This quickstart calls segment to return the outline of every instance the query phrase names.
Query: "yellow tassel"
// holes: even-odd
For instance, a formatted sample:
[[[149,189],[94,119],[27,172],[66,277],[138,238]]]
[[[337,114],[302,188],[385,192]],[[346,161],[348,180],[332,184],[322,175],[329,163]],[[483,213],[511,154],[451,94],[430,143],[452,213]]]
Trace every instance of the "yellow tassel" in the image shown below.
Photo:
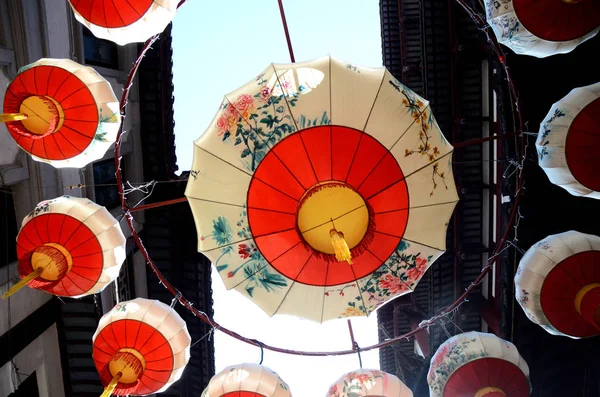
[[[344,234],[341,232],[339,232],[335,229],[331,229],[330,234],[331,242],[334,248],[335,254],[336,259],[341,262],[341,261],[345,261],[352,265],[352,259],[350,250],[344,238]]]
[[[117,386],[118,383],[122,375],[121,371],[115,375],[111,381],[105,388],[103,392],[100,397],[110,397]]]
[[[0,122],[4,122],[3,123],[7,122],[24,120],[28,118],[28,115],[23,113],[8,113],[4,114],[0,114]]]
[[[7,298],[21,289],[30,281],[40,276],[43,272],[45,268],[43,267],[39,267],[33,271],[18,282],[3,295],[2,298],[5,299]]]

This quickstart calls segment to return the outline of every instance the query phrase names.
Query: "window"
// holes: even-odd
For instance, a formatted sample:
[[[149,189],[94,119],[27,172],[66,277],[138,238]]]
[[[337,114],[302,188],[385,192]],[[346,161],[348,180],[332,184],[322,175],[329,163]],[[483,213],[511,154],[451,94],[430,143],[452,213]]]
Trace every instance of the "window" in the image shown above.
[[[95,202],[99,205],[103,206],[110,210],[120,205],[120,199],[116,184],[115,168],[114,159],[110,158],[105,160],[100,161],[93,164],[93,176],[94,182]],[[123,179],[125,177],[123,171]]]
[[[35,371],[29,375],[23,382],[21,382],[16,391],[8,395],[8,397],[39,397],[39,392],[38,388],[36,372]]]
[[[118,60],[118,48],[115,43],[105,40],[97,38],[85,27],[82,27],[83,33],[84,58],[86,64],[113,69],[119,69]]]
[[[117,280],[118,290],[118,295],[121,301],[125,301],[133,299],[136,297],[134,279],[134,263],[133,256],[135,255],[136,249],[132,252],[128,254],[122,266],[120,274]],[[116,298],[115,301],[116,304]]]
[[[13,201],[13,196],[9,187],[4,186],[0,186],[0,214],[2,214],[0,222],[0,253],[4,253],[0,259],[0,268],[4,267],[17,259],[16,252],[16,245],[15,243],[18,231]]]

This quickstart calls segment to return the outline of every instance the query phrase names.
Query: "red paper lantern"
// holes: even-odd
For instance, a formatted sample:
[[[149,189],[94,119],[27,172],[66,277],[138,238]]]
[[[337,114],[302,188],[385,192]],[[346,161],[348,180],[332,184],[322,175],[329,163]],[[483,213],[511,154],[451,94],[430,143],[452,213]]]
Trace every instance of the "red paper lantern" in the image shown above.
[[[143,42],[156,34],[161,33],[174,18],[179,0],[69,0],[76,19],[89,29],[97,37],[112,41],[120,45],[136,42]]]
[[[185,323],[173,309],[159,301],[140,298],[118,304],[100,319],[98,328],[93,337],[93,358],[103,384],[106,388],[103,396],[145,395],[164,391],[174,382],[180,378],[190,357],[190,337]]]
[[[476,332],[467,332],[455,336],[449,339],[440,346],[432,358],[427,380],[430,388],[430,397],[462,397],[467,396],[484,397],[526,397],[530,396],[529,368],[513,344],[492,334]]]
[[[278,374],[264,366],[255,364],[245,363],[227,367],[212,378],[203,393],[201,397],[292,397],[291,392],[288,385],[280,378]]]
[[[547,236],[528,250],[521,260],[515,277],[516,297],[528,318],[552,334],[571,337],[575,339],[600,335],[600,237],[573,231]]]
[[[4,112],[0,117],[0,121],[5,121],[10,134],[21,148],[32,155],[33,160],[45,162],[57,168],[66,167],[80,168],[102,157],[114,142],[120,123],[119,104],[109,83],[91,67],[81,65],[68,59],[41,59],[20,69],[18,74],[8,86],[4,100]]]
[[[21,280],[3,296],[8,297],[26,284],[31,288],[42,290],[58,296],[76,298],[100,292],[119,275],[120,268],[125,258],[125,239],[118,222],[106,209],[86,199],[67,196],[41,202],[23,221],[17,240],[18,268]]]

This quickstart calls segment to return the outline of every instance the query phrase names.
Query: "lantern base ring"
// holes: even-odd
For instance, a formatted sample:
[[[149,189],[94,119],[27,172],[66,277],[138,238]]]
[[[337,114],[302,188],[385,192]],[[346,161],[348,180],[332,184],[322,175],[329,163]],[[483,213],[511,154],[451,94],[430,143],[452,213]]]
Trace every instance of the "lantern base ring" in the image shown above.
[[[54,98],[47,96],[33,95],[24,99],[19,106],[19,112],[28,116],[20,121],[28,132],[34,135],[41,137],[51,134],[59,130],[63,126],[65,115],[61,106]]]
[[[128,384],[136,382],[142,372],[144,371],[146,362],[141,353],[134,349],[128,348],[122,348],[113,356],[109,363],[109,370],[113,377],[117,376],[119,373],[121,374],[119,382]]]
[[[31,256],[31,266],[34,271],[41,267],[43,270],[40,276],[43,280],[53,281],[58,280],[65,276],[71,269],[73,264],[72,256],[66,248],[61,245],[54,243],[47,243],[35,249]]]
[[[591,283],[582,287],[577,293],[574,300],[575,310],[589,323],[595,327],[600,329],[600,283]]]

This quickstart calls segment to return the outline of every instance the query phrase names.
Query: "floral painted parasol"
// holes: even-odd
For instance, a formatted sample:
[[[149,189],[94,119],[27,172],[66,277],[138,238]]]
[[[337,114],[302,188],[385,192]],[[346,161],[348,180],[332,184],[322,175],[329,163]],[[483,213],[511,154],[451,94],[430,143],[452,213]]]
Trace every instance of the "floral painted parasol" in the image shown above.
[[[446,225],[458,200],[452,174],[452,147],[441,133],[426,101],[400,83],[384,68],[361,68],[328,56],[308,62],[270,66],[254,80],[226,96],[210,127],[195,143],[194,160],[186,192],[195,219],[199,237],[198,249],[213,261],[227,288],[234,288],[252,300],[271,316],[276,313],[291,314],[321,322],[332,318],[367,315],[395,296],[411,292],[427,269],[445,250]]]

